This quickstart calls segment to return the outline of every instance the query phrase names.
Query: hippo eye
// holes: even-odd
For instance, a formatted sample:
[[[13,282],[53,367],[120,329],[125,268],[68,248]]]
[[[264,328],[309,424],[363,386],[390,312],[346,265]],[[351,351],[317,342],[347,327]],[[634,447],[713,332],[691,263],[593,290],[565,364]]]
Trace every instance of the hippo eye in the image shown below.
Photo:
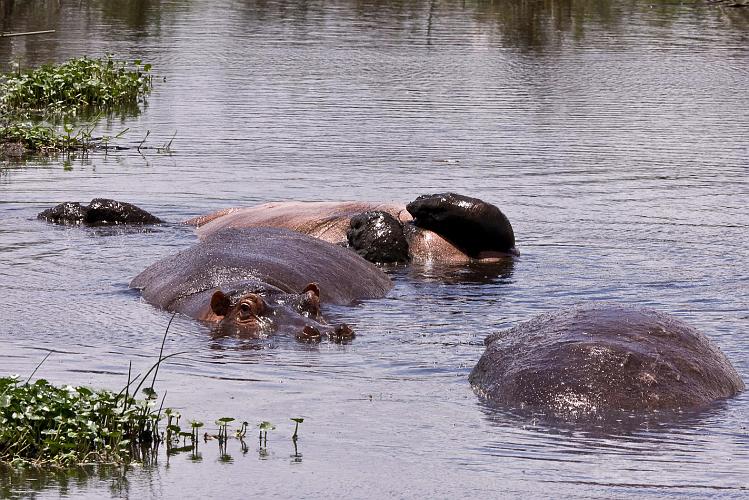
[[[240,304],[239,309],[239,319],[241,320],[245,320],[250,318],[253,314],[252,306],[249,304],[245,302],[244,302]]]

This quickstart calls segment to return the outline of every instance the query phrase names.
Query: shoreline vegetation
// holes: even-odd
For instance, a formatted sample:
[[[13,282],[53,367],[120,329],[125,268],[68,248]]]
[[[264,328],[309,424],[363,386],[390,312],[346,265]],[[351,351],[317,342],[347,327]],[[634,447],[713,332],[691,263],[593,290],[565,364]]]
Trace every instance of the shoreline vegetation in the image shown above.
[[[114,136],[93,137],[92,132],[101,117],[116,114],[137,114],[153,86],[152,66],[136,59],[132,64],[116,60],[109,56],[93,59],[84,56],[56,65],[45,65],[38,68],[24,71],[19,68],[13,72],[0,75],[0,158],[21,158],[28,155],[48,155],[92,150],[98,148],[109,149],[111,141],[120,137],[127,129]]]
[[[218,441],[220,454],[225,456],[227,441],[231,438],[238,440],[243,453],[247,453],[248,447],[245,441],[250,425],[244,420],[230,436],[229,427],[236,418],[222,417],[215,421],[217,434],[206,432],[199,434],[205,423],[193,420],[180,427],[180,413],[164,405],[166,390],[160,401],[154,387],[160,365],[167,359],[184,353],[162,354],[169,326],[164,334],[158,359],[145,374],[133,376],[129,366],[127,384],[118,392],[91,389],[83,386],[56,386],[44,379],[31,380],[41,365],[47,360],[48,354],[24,382],[19,375],[0,376],[0,466],[20,467],[35,466],[69,467],[87,464],[122,464],[155,460],[163,443],[167,456],[187,452],[199,457],[199,441]],[[269,421],[262,421],[256,425],[259,430],[260,455],[267,454],[267,432],[277,428]],[[297,444],[300,424],[305,419],[298,417],[289,419],[296,424],[291,439],[298,457]],[[140,393],[144,394],[142,398],[135,397]]]

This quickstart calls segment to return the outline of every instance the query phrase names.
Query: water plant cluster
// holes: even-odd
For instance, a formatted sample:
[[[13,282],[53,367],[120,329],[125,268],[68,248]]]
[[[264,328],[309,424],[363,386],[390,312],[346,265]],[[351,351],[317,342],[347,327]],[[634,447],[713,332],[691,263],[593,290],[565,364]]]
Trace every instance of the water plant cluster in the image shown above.
[[[245,449],[244,439],[250,424],[245,420],[230,437],[228,425],[236,419],[229,417],[216,419],[218,433],[199,433],[204,424],[199,421],[189,421],[189,430],[179,426],[181,414],[170,408],[156,407],[155,393],[147,387],[145,399],[137,399],[129,395],[126,387],[118,393],[109,391],[69,386],[56,387],[43,378],[31,383],[22,381],[18,376],[0,377],[0,462],[17,466],[27,464],[69,466],[84,463],[125,463],[138,460],[147,452],[154,455],[160,445],[164,444],[168,454],[197,450],[199,441],[217,440],[221,447],[231,438],[239,439]],[[261,448],[267,444],[267,432],[276,428],[271,422],[263,421],[258,424]],[[303,418],[292,418],[296,425],[292,439],[295,445],[298,438],[298,426]]]
[[[93,138],[91,132],[101,116],[122,110],[135,113],[152,87],[151,65],[138,60],[130,64],[115,60],[110,56],[94,59],[86,57],[76,58],[58,65],[45,65],[35,69],[0,75],[0,152],[7,156],[20,156],[26,153],[46,153],[87,150],[108,142],[109,137]],[[88,124],[73,125],[85,117],[93,117]]]
[[[21,383],[18,376],[0,378],[0,461],[16,464],[25,463],[68,465],[85,462],[123,462],[129,457],[131,443],[144,439],[145,420],[150,420],[152,412],[142,402],[108,391],[93,391],[84,387],[56,387],[43,379],[30,383]]]
[[[111,107],[138,103],[152,87],[151,66],[137,59],[132,65],[113,60],[111,56],[98,59],[91,59],[87,57],[76,58],[59,65],[45,65],[29,71],[12,73],[0,78],[0,106],[5,112],[33,111],[48,114],[54,112],[69,115],[77,113],[91,107],[106,109]]]

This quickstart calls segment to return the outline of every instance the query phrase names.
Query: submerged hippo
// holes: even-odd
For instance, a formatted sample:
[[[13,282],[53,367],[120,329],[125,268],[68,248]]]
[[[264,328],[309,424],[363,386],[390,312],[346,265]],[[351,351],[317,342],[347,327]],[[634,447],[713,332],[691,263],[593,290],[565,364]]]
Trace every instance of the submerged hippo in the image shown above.
[[[438,261],[456,263],[516,255],[515,240],[512,226],[504,214],[495,206],[478,199],[450,193],[421,196],[409,204],[354,202],[292,202],[268,203],[252,207],[227,209],[185,221],[197,227],[198,236],[202,239],[229,227],[283,227],[336,244],[349,246],[368,260],[376,262],[421,261]]]
[[[703,407],[714,401],[732,396],[745,389],[743,381],[723,353],[702,334],[678,319],[655,311],[622,306],[606,305],[579,307],[539,316],[512,328],[490,336],[485,340],[486,350],[470,375],[470,382],[477,393],[492,403],[507,407],[578,416],[603,415],[615,412],[671,410]]]
[[[104,198],[95,198],[87,206],[76,202],[66,202],[49,209],[45,210],[38,214],[38,218],[60,224],[110,225],[123,224],[157,224],[162,222],[159,218],[132,204]]]
[[[258,338],[280,332],[290,332],[302,340],[318,340],[323,334],[334,340],[346,340],[354,335],[347,325],[329,326],[321,316],[321,303],[348,305],[358,300],[383,297],[392,285],[386,274],[353,252],[318,239],[291,230],[272,228],[228,228],[213,234],[194,246],[154,263],[133,279],[129,286],[139,289],[147,302],[169,311],[174,311],[202,321],[217,323],[222,333]]]

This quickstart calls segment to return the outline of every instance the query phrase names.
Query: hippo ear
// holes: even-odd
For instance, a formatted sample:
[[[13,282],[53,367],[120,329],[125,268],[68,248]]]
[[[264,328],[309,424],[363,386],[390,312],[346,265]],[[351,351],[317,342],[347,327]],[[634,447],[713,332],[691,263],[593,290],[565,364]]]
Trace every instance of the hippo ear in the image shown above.
[[[211,310],[218,316],[225,316],[228,312],[231,306],[230,299],[227,295],[222,292],[223,291],[217,290],[213,295],[211,299]]]
[[[319,298],[320,294],[320,290],[318,284],[316,283],[309,283],[304,289],[301,294],[305,294],[308,292],[312,292],[315,296]]]
[[[308,313],[314,317],[318,317],[320,310],[320,291],[318,285],[315,283],[309,283],[304,289],[301,295],[302,299],[299,307],[301,312],[305,312]]]

